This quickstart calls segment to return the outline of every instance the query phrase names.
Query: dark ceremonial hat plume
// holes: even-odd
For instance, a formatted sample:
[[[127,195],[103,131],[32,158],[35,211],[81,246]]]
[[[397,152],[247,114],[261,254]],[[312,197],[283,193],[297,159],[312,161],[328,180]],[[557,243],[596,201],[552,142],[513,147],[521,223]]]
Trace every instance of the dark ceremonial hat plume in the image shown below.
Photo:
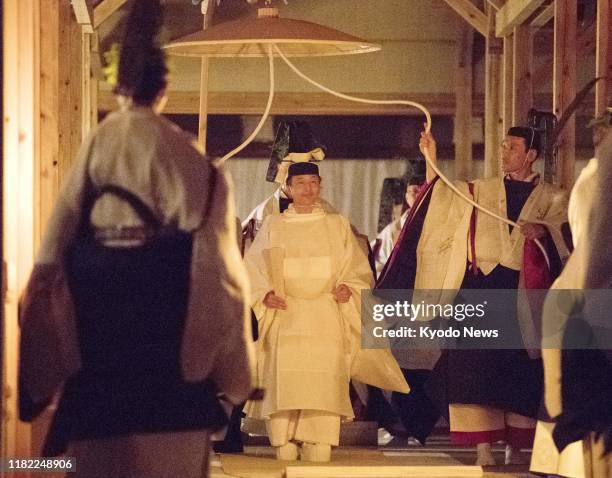
[[[168,71],[165,62],[165,57],[158,43],[158,34],[162,24],[163,10],[159,0],[133,0],[121,46],[117,87],[115,89],[116,93],[132,98],[135,103],[150,104],[166,85],[166,75]]]
[[[267,182],[275,182],[279,167],[284,158],[290,153],[303,153],[311,151],[317,148],[321,148],[325,151],[326,147],[319,142],[313,135],[312,129],[308,123],[301,121],[284,121],[279,124],[273,146],[266,178]]]

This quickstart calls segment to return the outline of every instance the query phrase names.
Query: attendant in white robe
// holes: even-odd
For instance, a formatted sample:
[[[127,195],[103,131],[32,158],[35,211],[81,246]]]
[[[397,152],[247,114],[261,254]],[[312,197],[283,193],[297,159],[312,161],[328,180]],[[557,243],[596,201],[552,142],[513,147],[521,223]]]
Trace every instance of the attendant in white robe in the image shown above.
[[[261,227],[265,219],[270,215],[284,212],[292,201],[286,185],[282,184],[271,196],[267,198],[255,207],[241,224],[243,235],[249,237],[243,237],[243,243],[245,253],[252,241]],[[320,207],[325,211],[329,213],[337,213],[337,210],[328,202],[324,199],[320,197]]]
[[[604,478],[612,475],[612,410],[612,364],[610,350],[560,350],[560,345],[571,318],[567,311],[558,307],[559,294],[570,294],[578,298],[580,289],[610,289],[612,282],[609,239],[612,228],[609,196],[609,187],[612,174],[612,108],[606,114],[593,122],[595,155],[581,172],[571,192],[568,214],[574,245],[574,249],[562,273],[552,286],[545,303],[543,320],[544,330],[543,358],[545,377],[545,403],[551,422],[538,422],[530,471],[571,478]],[[607,311],[604,320],[604,331],[611,330]],[[585,298],[595,300],[592,290]],[[603,344],[606,349],[610,344]],[[584,318],[589,319],[588,312]]]
[[[265,392],[264,401],[248,403],[246,409],[249,417],[266,419],[269,437],[279,459],[292,460],[297,458],[300,443],[302,460],[329,461],[332,445],[338,445],[341,417],[352,418],[353,412],[349,396],[349,379],[356,374],[361,381],[367,382],[369,369],[372,382],[385,388],[407,392],[408,388],[399,368],[387,349],[360,351],[360,290],[371,287],[372,276],[366,256],[360,250],[347,219],[337,214],[326,213],[319,205],[320,178],[316,164],[304,162],[290,165],[288,182],[294,202],[284,213],[268,216],[244,259],[253,285],[253,308],[259,322],[260,334],[258,342],[258,379]],[[362,359],[366,354],[371,362]]]
[[[199,152],[192,137],[160,115],[166,84],[166,69],[163,55],[153,38],[161,24],[161,7],[157,0],[139,0],[131,12],[122,49],[117,91],[122,97],[122,107],[105,118],[86,139],[55,205],[20,307],[21,336],[20,359],[20,418],[31,421],[59,394],[59,404],[43,450],[34,451],[43,456],[65,453],[76,458],[76,477],[202,478],[208,476],[209,434],[227,421],[216,396],[220,395],[237,404],[247,399],[252,388],[254,374],[250,325],[248,321],[249,286],[236,242],[232,185],[227,175]],[[140,247],[152,233],[146,220],[119,196],[96,193],[108,185],[130,193],[167,233],[191,238],[180,307],[170,310],[164,304],[178,298],[159,295],[164,303],[150,306],[148,290],[128,298],[96,297],[97,290],[84,291],[86,298],[74,293],[79,287],[66,264],[80,236],[95,237],[96,250],[106,249],[113,258]],[[159,258],[171,274],[180,266]],[[100,304],[100,309],[81,307],[91,298]],[[126,290],[138,289],[139,283],[130,282]],[[100,289],[113,288],[113,283],[104,282]],[[97,196],[90,216],[88,203]],[[96,274],[88,274],[86,280],[96,282]],[[172,344],[156,338],[172,336]],[[138,359],[144,356],[151,358],[150,364]],[[111,262],[104,270],[116,270]],[[151,324],[150,315],[159,321]],[[154,271],[159,265],[148,264]]]
[[[413,177],[407,183],[404,199],[407,206],[406,210],[402,212],[400,217],[395,219],[383,228],[371,245],[374,252],[376,275],[379,276],[387,261],[390,256],[394,246],[404,225],[410,209],[414,203],[424,179],[420,177]]]

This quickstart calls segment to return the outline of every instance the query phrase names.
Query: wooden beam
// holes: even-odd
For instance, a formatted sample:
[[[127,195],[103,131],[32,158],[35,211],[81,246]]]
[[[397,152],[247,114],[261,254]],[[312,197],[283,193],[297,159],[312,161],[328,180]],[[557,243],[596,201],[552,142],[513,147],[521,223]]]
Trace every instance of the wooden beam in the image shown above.
[[[596,24],[592,23],[577,34],[576,43],[576,53],[578,61],[583,60],[588,57],[591,53],[595,51],[596,45]],[[542,83],[553,74],[553,68],[554,54],[550,59],[542,64],[534,71],[533,78],[533,84],[537,85]]]
[[[503,45],[502,40],[495,37],[495,10],[489,6],[487,14],[489,32],[485,44],[485,106],[484,123],[485,129],[484,148],[484,174],[485,178],[496,176],[499,171],[499,146],[501,138],[500,129],[502,124],[501,109],[501,97],[500,93],[502,82],[502,61]]]
[[[610,4],[610,0],[598,0],[597,5],[596,32],[596,77],[607,77],[607,79],[600,81],[596,84],[595,97],[595,116],[600,116],[604,114],[607,106],[612,106],[612,36],[609,31],[612,26],[612,9]]]
[[[499,10],[496,15],[496,36],[501,37],[506,36],[513,32],[514,27],[521,25],[537,10],[544,1],[545,0],[508,0],[502,9]]]
[[[54,92],[58,99],[57,109],[55,113],[58,123],[57,123],[59,143],[58,155],[56,161],[57,184],[42,206],[52,208],[59,191],[60,185],[65,178],[72,163],[73,140],[72,133],[75,121],[81,122],[81,111],[78,106],[74,109],[75,80],[79,79],[81,70],[80,53],[80,36],[78,48],[75,39],[76,31],[73,27],[73,23],[69,10],[60,7],[59,16],[60,20],[59,27],[59,47],[58,54],[53,56],[52,60],[58,64],[59,81]],[[67,2],[58,2],[62,5]],[[45,217],[44,222],[49,219]],[[80,87],[80,80],[77,85]],[[78,27],[75,22],[74,26]]]
[[[89,54],[91,80],[90,81],[90,106],[89,110],[90,114],[90,129],[96,126],[98,122],[98,100],[97,98],[100,80],[100,76],[103,76],[101,69],[102,69],[99,48],[99,37],[97,32],[94,32],[90,38],[90,56]]]
[[[514,43],[513,39],[513,35],[509,35],[503,38],[503,55],[502,59],[503,77],[502,111],[503,126],[502,128],[504,132],[512,125],[513,103],[514,90],[513,89],[514,64],[513,59],[513,47]]]
[[[553,75],[553,110],[557,117],[561,116],[576,94],[576,39],[577,17],[577,0],[555,0],[554,29],[554,52]],[[575,143],[575,114],[568,121],[558,140],[558,158],[557,171],[553,171],[554,182],[569,191],[574,181]]]
[[[531,23],[531,27],[532,26],[536,28],[540,28],[547,24],[554,16],[554,2],[547,6],[535,17]]]
[[[60,97],[60,84],[65,80],[60,73],[59,51],[66,55],[68,47],[60,32],[62,20],[60,12],[60,3],[55,0],[40,0],[41,12],[45,12],[44,17],[45,21],[41,21],[40,32],[40,45],[49,53],[40,57],[39,101],[40,107],[40,138],[38,199],[38,216],[39,226],[36,236],[37,241],[39,241],[52,210],[53,205],[59,189],[59,152],[61,142],[66,140],[67,135],[60,132],[60,119],[59,110],[61,97],[63,105],[67,95]],[[64,73],[69,72],[70,66],[64,62]]]
[[[35,455],[38,450],[31,447],[31,425],[19,420],[18,390],[19,336],[18,305],[19,297],[26,284],[33,265],[35,248],[34,239],[36,227],[35,202],[38,173],[37,164],[39,103],[36,94],[38,87],[38,68],[40,53],[40,4],[38,0],[4,1],[2,5],[3,43],[3,85],[4,91],[2,136],[3,156],[3,198],[5,206],[2,213],[3,225],[2,243],[3,251],[3,269],[7,273],[2,275],[3,291],[1,331],[2,335],[2,457],[16,456],[27,457]]]
[[[271,115],[307,115],[314,116],[341,115],[384,116],[388,115],[421,116],[422,112],[418,109],[400,105],[373,105],[350,102],[331,96],[326,93],[276,92]],[[268,96],[267,92],[214,92],[209,92],[209,114],[220,115],[261,115],[265,107]],[[455,95],[447,93],[386,93],[356,92],[355,95],[367,98],[383,100],[399,99],[415,101],[426,105],[433,116],[453,116],[455,112]],[[168,103],[164,110],[165,114],[197,115],[199,110],[199,91],[170,91],[168,93]],[[109,90],[101,89],[98,93],[97,106],[101,112],[108,112],[117,108],[116,98]],[[473,117],[483,117],[485,109],[484,95],[474,95],[472,113]],[[550,93],[535,94],[535,107],[550,109]],[[594,96],[588,96],[580,111],[594,108]]]
[[[529,25],[519,25],[514,28],[513,39],[513,69],[512,86],[513,90],[512,111],[512,125],[521,125],[526,124],[529,109],[533,106],[532,57],[533,45],[531,31]]]
[[[455,72],[455,84],[456,110],[454,120],[455,170],[455,179],[471,179],[472,169],[472,112],[473,90],[473,45],[474,31],[463,23],[458,26],[457,61]]]
[[[373,105],[348,101],[322,93],[276,92],[271,115],[397,115],[420,116],[423,114],[418,109],[400,105]],[[268,96],[267,92],[213,92],[208,92],[208,114],[227,115],[262,115]],[[455,95],[444,93],[386,93],[356,92],[355,96],[384,100],[399,99],[410,100],[426,104],[432,115],[452,116],[455,112]],[[168,102],[164,111],[168,114],[187,114],[198,115],[200,91],[178,91],[168,90]],[[103,112],[116,109],[117,105],[114,95],[108,90],[98,90],[98,109]],[[482,117],[484,110],[484,97],[474,97],[472,115]]]
[[[81,119],[81,137],[85,138],[91,129],[92,125],[92,117],[91,113],[92,105],[92,88],[91,84],[93,80],[91,72],[91,50],[92,34],[86,33],[82,33],[81,50],[81,64],[82,68],[81,73],[81,96],[82,100]]]
[[[77,23],[81,25],[84,33],[93,33],[93,11],[88,4],[86,0],[71,0],[71,2]]]
[[[85,35],[80,26],[71,17],[65,19],[69,26],[66,32],[70,46],[69,71],[67,76],[69,84],[64,86],[60,85],[60,98],[65,99],[61,102],[66,104],[65,110],[60,106],[60,111],[68,119],[61,118],[60,124],[65,124],[66,131],[69,135],[68,148],[65,152],[60,149],[59,178],[60,186],[64,183],[74,162],[83,139],[84,124],[85,118],[89,116],[86,106],[88,95],[90,65],[85,63],[87,59],[84,55],[84,45]],[[66,91],[66,96],[61,92]],[[62,56],[58,61],[62,62]],[[69,14],[69,10],[64,13]]]
[[[95,79],[104,81],[103,64],[103,56],[100,50],[99,34],[96,30],[92,35],[91,42],[91,66],[92,74]]]
[[[96,29],[115,12],[128,1],[126,0],[104,0],[94,8],[93,22],[93,26],[95,30]]]
[[[53,208],[62,183],[71,167],[83,137],[83,102],[87,102],[87,96],[83,92],[84,65],[82,61],[84,34],[81,27],[76,21],[69,3],[55,0],[40,0],[44,19],[41,23],[40,36],[40,50],[48,53],[40,56],[40,99],[40,180],[38,188],[39,218],[40,229],[36,235],[39,239]]]
[[[204,56],[201,60],[200,85],[199,110],[198,113],[199,117],[198,134],[198,142],[203,152],[206,153],[206,142],[208,119],[209,91],[209,79],[210,59]],[[205,14],[203,10],[203,28],[204,30],[212,25],[212,20],[217,2],[213,1],[208,4],[208,9]]]
[[[378,464],[375,466],[337,465],[318,464],[309,466],[300,466],[290,465],[285,468],[285,478],[343,478],[347,477],[360,478],[382,477],[389,478],[418,478],[426,476],[432,478],[442,478],[451,476],[458,478],[482,478],[484,475],[481,466],[459,465],[429,466],[409,465],[382,465]]]
[[[501,9],[504,5],[504,1],[506,0],[487,0],[488,5],[492,7],[497,11]]]
[[[445,0],[446,3],[457,13],[463,18],[477,31],[484,36],[487,37],[487,18],[485,14],[469,0]]]

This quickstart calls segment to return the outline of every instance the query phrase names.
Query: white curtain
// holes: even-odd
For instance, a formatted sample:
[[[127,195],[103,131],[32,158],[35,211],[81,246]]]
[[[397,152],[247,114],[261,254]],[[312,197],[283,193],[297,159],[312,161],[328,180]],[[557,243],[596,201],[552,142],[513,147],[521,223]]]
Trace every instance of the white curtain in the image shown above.
[[[406,165],[405,160],[383,159],[335,160],[327,159],[320,163],[320,170],[322,178],[322,189],[321,196],[329,202],[340,212],[349,218],[352,224],[371,239],[376,236],[381,192],[384,179],[390,177],[400,177],[405,171]],[[277,184],[264,181],[268,165],[268,159],[231,158],[227,164],[235,185],[235,197],[237,205],[237,213],[241,220],[245,218],[251,210],[275,191]],[[441,161],[443,172],[452,169],[453,163],[449,161]]]
[[[341,213],[349,218],[352,224],[371,239],[376,237],[381,192],[384,179],[390,177],[399,177],[405,172],[406,160],[394,159],[325,159],[319,164],[322,178],[322,189],[321,196],[329,202]],[[265,159],[232,158],[226,163],[235,183],[235,197],[237,205],[237,214],[242,221],[251,210],[275,191],[278,185],[265,181],[269,160]],[[454,176],[454,160],[440,160],[439,166],[444,174],[453,180]],[[484,169],[483,161],[473,161],[474,177],[481,177]],[[587,161],[576,161],[576,173],[577,175]],[[536,161],[535,170],[543,170],[543,161]]]

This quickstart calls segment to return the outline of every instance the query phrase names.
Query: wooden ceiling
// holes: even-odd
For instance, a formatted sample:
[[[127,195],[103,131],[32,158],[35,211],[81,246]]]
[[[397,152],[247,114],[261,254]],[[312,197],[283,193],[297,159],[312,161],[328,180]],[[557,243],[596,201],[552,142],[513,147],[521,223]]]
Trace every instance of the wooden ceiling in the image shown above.
[[[127,0],[85,0],[85,4],[93,14],[95,28],[101,19],[105,20],[99,26],[98,30],[102,51],[106,51],[112,43],[120,41],[123,30],[127,11],[131,2]],[[164,27],[164,39],[171,40],[195,32],[202,27],[202,16],[199,4],[195,6],[191,0],[162,0],[165,8]],[[531,14],[533,24],[539,28],[538,34],[534,36],[534,55],[549,55],[552,50],[552,0],[547,0]],[[248,3],[244,0],[220,0],[219,5],[215,7],[213,24],[233,20],[238,18],[256,15],[256,6]],[[578,0],[578,15],[580,27],[585,30],[595,22],[596,0]],[[484,40],[480,35],[476,35],[474,46],[474,61],[476,62],[481,58],[484,47]],[[432,8],[451,8],[444,0],[432,0]],[[476,4],[487,2],[503,5],[504,0],[476,0]],[[288,0],[291,4],[313,0]],[[283,2],[279,0],[281,7]],[[213,2],[218,0],[208,0]]]

